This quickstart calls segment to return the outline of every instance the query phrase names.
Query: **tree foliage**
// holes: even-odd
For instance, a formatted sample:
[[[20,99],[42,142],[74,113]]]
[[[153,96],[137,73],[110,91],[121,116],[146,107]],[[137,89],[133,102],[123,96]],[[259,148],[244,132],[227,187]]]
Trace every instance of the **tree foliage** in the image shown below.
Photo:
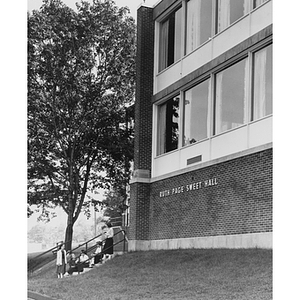
[[[60,0],[44,0],[41,9],[28,15],[28,202],[30,215],[30,205],[35,204],[41,209],[42,216],[49,218],[49,208],[61,206],[68,215],[68,221],[65,240],[71,240],[73,225],[82,211],[90,206],[91,199],[87,201],[86,192],[105,187],[110,187],[116,178],[122,178],[128,182],[128,163],[132,158],[132,129],[125,126],[128,108],[133,100],[135,79],[135,27],[133,18],[128,15],[128,8],[118,8],[113,1],[78,2],[76,12],[63,4]]]

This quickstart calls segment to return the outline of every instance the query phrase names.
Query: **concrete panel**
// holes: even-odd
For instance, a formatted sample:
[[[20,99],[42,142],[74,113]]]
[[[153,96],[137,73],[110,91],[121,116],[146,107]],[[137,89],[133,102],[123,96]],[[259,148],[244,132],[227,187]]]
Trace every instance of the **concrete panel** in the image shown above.
[[[157,90],[153,92],[156,93],[166,88],[170,85],[174,83],[175,81],[180,80],[182,76],[181,71],[181,61],[178,61],[178,62],[174,64],[156,76],[156,83],[155,85]]]
[[[129,240],[129,251],[141,251],[156,250],[187,249],[201,249],[220,248],[235,249],[246,248],[244,249],[256,248],[273,249],[273,236],[272,232],[265,232],[267,233],[262,233],[242,234],[238,235],[218,236],[201,237],[178,239],[173,239],[145,241],[137,241]]]
[[[161,175],[178,170],[179,169],[180,155],[180,151],[176,151],[171,153],[165,154],[155,158],[153,164],[152,177],[160,176]]]
[[[185,76],[212,60],[212,44],[213,46],[212,40],[210,40],[199,48],[194,51],[186,56],[183,60],[182,63],[182,76]]]
[[[273,9],[272,5],[272,1],[270,1],[265,3],[257,9],[253,11],[250,15],[251,20],[250,21],[250,35],[252,35],[258,32],[264,28],[272,24],[272,17],[273,19],[272,13],[272,9]]]
[[[256,122],[251,123],[249,126],[249,148],[250,148],[258,146],[272,142],[272,125],[273,117],[271,116],[264,119],[262,119]]]
[[[237,152],[242,151],[247,149],[247,126],[242,126],[244,127],[237,128],[233,130],[219,135],[212,138],[211,151],[211,159],[213,159],[232,154]]]
[[[246,16],[241,19],[213,38],[213,55],[212,53],[213,58],[215,58],[243,41],[249,37],[250,37],[250,16]]]
[[[187,166],[187,160],[196,156],[202,155],[202,160],[201,162],[209,161],[210,159],[210,140],[206,140],[199,143],[196,143],[181,149],[180,162],[180,168],[186,168]]]

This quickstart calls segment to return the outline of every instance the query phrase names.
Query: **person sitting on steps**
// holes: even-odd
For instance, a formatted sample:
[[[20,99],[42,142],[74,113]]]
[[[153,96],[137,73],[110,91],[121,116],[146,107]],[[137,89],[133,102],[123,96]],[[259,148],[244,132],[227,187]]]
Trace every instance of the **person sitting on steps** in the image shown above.
[[[91,266],[95,265],[102,262],[103,255],[102,250],[102,242],[100,241],[97,242],[97,247],[94,253],[92,254],[93,256],[91,260]]]
[[[74,271],[75,272],[79,270],[77,270],[76,261],[76,257],[74,253],[70,251],[69,254],[68,261],[69,269],[68,267],[67,273],[68,275],[72,275]]]
[[[87,255],[85,250],[82,249],[79,258],[77,258],[76,263],[78,274],[83,271],[84,268],[88,268],[89,266],[89,259],[88,255]]]

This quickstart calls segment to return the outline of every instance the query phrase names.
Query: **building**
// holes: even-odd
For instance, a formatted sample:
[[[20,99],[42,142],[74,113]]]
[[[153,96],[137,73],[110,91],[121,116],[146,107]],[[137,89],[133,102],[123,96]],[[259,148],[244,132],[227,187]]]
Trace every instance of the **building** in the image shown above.
[[[135,112],[135,140],[134,173],[131,181],[130,198],[129,250],[171,249],[184,248],[231,248],[272,247],[272,0],[162,0],[153,7],[139,6],[137,17],[137,82]]]

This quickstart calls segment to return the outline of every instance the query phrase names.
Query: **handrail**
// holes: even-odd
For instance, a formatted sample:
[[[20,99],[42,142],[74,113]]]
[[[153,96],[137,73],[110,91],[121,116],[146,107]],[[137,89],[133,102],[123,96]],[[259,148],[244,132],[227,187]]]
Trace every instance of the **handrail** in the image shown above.
[[[123,232],[124,236],[124,238],[122,240],[115,243],[107,248],[106,249],[106,250],[111,248],[121,243],[122,242],[124,242],[123,250],[125,253],[125,241],[127,240],[126,238],[126,234],[125,230],[122,229],[115,234],[113,235],[115,236],[121,232]],[[94,257],[90,257],[84,261],[80,262],[82,263],[85,263],[91,260]],[[103,254],[102,250],[99,254]],[[77,258],[76,256],[76,259],[80,257],[80,254]],[[104,242],[106,240],[105,238]]]
[[[30,261],[35,260],[40,257],[52,251],[52,252],[57,249],[58,249],[59,246],[64,245],[71,241],[72,240],[70,240],[66,242],[62,242],[58,244],[50,249],[34,257],[29,260],[29,265],[30,265]],[[103,233],[100,234],[87,241],[82,244],[80,244],[75,248],[70,250],[73,251],[83,246],[84,245],[86,245],[86,251],[87,249],[87,244],[93,240],[101,236]],[[33,272],[33,269],[37,267],[40,263],[35,264],[37,265],[30,266],[29,267],[29,272]],[[53,259],[54,261],[54,258]]]
[[[87,248],[87,244],[98,237],[104,234],[101,234],[97,236],[80,245],[75,248],[71,250],[72,252],[77,249],[83,246],[84,245],[86,245],[86,252],[88,252],[94,248],[96,248],[96,245],[94,245],[89,248]],[[121,229],[121,230],[115,233],[114,236],[115,236],[122,232],[124,235],[124,240],[123,238],[122,241],[127,239],[125,239],[126,238],[126,234],[125,230]],[[115,244],[119,244],[119,242],[118,242]],[[108,249],[113,246],[109,246],[111,247],[107,248]],[[105,239],[102,242],[107,240]],[[125,246],[124,249],[125,251]]]
[[[63,242],[58,244],[50,249],[30,259],[29,260],[29,265],[28,269],[29,273],[32,273],[37,267],[41,265],[42,268],[41,262],[38,262],[35,264],[31,266],[30,267],[31,261],[32,261],[52,251],[52,252],[60,246],[65,244],[69,242],[68,240],[67,242]],[[72,252],[85,245],[86,249],[86,252],[89,252],[96,248],[96,245],[94,245],[88,248],[87,246],[88,244],[89,243],[104,234],[102,233],[98,235],[81,244],[80,244],[76,247],[70,250]],[[117,242],[111,246],[106,249],[109,249],[114,246],[121,243],[122,242],[124,242],[123,250],[125,253],[125,243],[127,240],[126,234],[125,230],[122,229],[117,232],[113,235],[115,236],[121,233],[123,233],[124,237],[122,240]],[[47,263],[50,262],[55,259],[55,255],[53,258],[48,261],[47,262]],[[89,258],[89,259],[85,261],[88,261],[92,258]],[[75,258],[77,259],[80,255]],[[106,239],[102,240],[105,241]],[[42,262],[43,264],[44,262],[44,261]]]

